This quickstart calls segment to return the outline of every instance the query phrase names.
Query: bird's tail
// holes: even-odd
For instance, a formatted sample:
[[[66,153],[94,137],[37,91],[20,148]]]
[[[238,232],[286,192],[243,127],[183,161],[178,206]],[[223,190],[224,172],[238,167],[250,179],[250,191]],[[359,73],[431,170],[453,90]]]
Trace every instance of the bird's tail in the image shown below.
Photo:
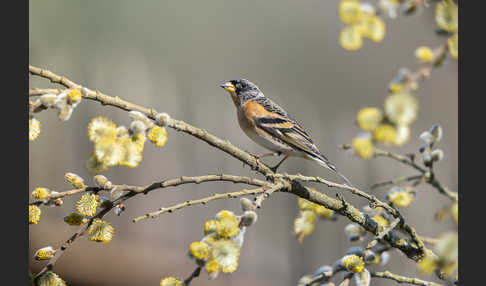
[[[351,183],[343,174],[339,172],[335,166],[328,161],[322,160],[324,159],[312,156],[309,156],[311,159],[315,161],[322,166],[331,170],[335,172],[345,181],[347,185],[354,188],[354,187]]]

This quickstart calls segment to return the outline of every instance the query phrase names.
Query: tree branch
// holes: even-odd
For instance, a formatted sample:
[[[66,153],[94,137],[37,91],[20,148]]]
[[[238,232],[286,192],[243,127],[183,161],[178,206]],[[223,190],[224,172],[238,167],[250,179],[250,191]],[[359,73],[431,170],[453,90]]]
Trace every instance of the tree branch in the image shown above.
[[[413,176],[408,176],[396,178],[391,180],[374,184],[370,186],[370,189],[375,189],[379,187],[390,185],[400,184],[398,183],[413,181],[422,179],[425,176],[421,175],[415,175]]]
[[[373,277],[380,278],[384,278],[393,280],[399,283],[405,283],[417,285],[428,286],[442,286],[444,285],[440,284],[434,282],[426,281],[416,278],[411,278],[394,274],[388,271],[383,271],[385,272],[371,272],[371,276]]]
[[[390,158],[396,160],[412,167],[422,173],[426,178],[426,182],[431,185],[435,188],[442,194],[446,196],[452,200],[456,202],[458,201],[458,193],[451,191],[446,187],[442,186],[440,182],[436,179],[434,175],[427,170],[421,167],[407,157],[391,152],[378,149],[374,149],[374,156],[376,157],[380,156]]]
[[[135,222],[149,218],[154,218],[162,214],[167,213],[171,213],[176,210],[197,204],[205,204],[211,201],[221,199],[234,198],[243,197],[241,196],[260,194],[268,192],[272,192],[279,191],[286,186],[282,183],[277,183],[269,189],[267,189],[264,187],[248,190],[243,190],[235,192],[216,194],[214,194],[211,196],[200,199],[194,200],[189,200],[185,202],[174,205],[166,208],[162,207],[157,211],[146,214],[133,219],[132,221]]]
[[[219,181],[224,181],[236,183],[243,183],[256,186],[266,186],[271,184],[265,181],[244,176],[240,176],[224,174],[220,174],[218,175],[208,175],[191,177],[185,176],[177,178],[164,180],[159,182],[155,182],[151,184],[144,186],[116,185],[113,186],[119,191],[130,191],[136,193],[143,193],[145,194],[156,189],[160,189],[182,185],[191,183],[198,184],[206,182]],[[40,205],[50,200],[85,192],[92,191],[97,192],[103,190],[103,189],[96,187],[86,187],[86,188],[70,190],[64,192],[51,194],[46,198],[42,200],[36,200],[28,204],[30,205]]]

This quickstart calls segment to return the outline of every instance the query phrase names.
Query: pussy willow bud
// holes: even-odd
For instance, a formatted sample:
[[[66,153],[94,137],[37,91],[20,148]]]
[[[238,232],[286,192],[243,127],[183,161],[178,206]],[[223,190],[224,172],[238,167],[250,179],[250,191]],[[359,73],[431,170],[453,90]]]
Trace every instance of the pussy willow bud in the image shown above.
[[[109,190],[114,187],[113,186],[113,185],[105,176],[101,175],[97,175],[95,176],[94,177],[94,181],[95,185],[99,187],[100,188],[104,189]]]
[[[355,254],[353,255],[362,256],[363,254],[363,248],[359,247],[352,247],[344,254],[348,255]]]
[[[37,187],[31,194],[34,199],[41,200],[48,198],[50,194],[49,190],[47,188]]]
[[[422,152],[422,156],[424,165],[428,167],[430,167],[432,163],[432,157],[431,153],[432,153],[430,148],[428,147],[426,147]]]
[[[130,129],[134,135],[137,135],[144,134],[147,128],[145,124],[141,121],[139,120],[135,120],[134,122],[133,120],[130,126]]]
[[[47,260],[51,258],[55,255],[56,251],[52,246],[48,246],[37,250],[34,255],[34,258],[37,260]]]
[[[171,119],[169,114],[165,113],[158,113],[155,118],[156,118],[156,123],[162,127],[167,126],[170,120]]]
[[[386,265],[389,261],[390,259],[390,255],[389,251],[385,251],[380,254],[380,265],[382,266]]]
[[[377,256],[375,252],[369,249],[367,249],[363,251],[363,257],[365,262],[368,263],[375,263],[373,262],[377,261]]]
[[[124,138],[129,136],[129,132],[127,128],[128,127],[126,127],[122,125],[121,125],[117,127],[118,138]]]
[[[428,130],[424,131],[420,136],[421,139],[427,143],[425,144],[429,144],[431,145],[441,140],[443,132],[442,127],[438,124],[437,124],[433,126]]]
[[[252,201],[246,198],[241,198],[240,201],[243,212],[244,211],[252,210],[254,207]]]
[[[350,255],[346,255],[342,258],[340,262],[345,268],[348,272],[359,273],[364,270],[364,263],[363,259],[359,256],[352,254]]]
[[[81,189],[86,187],[84,183],[84,182],[83,178],[76,174],[68,172],[68,173],[65,174],[65,180],[73,186],[78,189]]]
[[[241,222],[240,222],[242,226],[246,226],[246,227],[250,226],[256,222],[258,217],[256,212],[251,210],[249,211],[245,211],[242,217],[241,218]]]
[[[436,149],[431,152],[431,160],[435,162],[442,160],[444,156],[444,152],[440,149]]]

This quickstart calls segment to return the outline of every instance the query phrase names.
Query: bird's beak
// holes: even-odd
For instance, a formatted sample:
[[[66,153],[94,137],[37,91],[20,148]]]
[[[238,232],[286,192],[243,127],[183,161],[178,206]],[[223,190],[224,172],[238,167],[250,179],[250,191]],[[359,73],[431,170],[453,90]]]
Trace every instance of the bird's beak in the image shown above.
[[[231,92],[235,92],[235,86],[230,82],[226,82],[220,85],[220,87],[221,87],[227,91],[231,93]]]

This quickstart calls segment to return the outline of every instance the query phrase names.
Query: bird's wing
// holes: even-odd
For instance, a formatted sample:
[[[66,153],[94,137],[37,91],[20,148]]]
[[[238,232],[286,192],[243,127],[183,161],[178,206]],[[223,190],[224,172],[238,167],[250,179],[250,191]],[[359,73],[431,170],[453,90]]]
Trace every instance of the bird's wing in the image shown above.
[[[309,135],[285,110],[267,98],[262,97],[255,100],[270,113],[260,116],[254,116],[255,125],[259,128],[296,149],[306,153],[313,157],[319,158],[328,163],[328,160],[325,156],[321,154]]]

